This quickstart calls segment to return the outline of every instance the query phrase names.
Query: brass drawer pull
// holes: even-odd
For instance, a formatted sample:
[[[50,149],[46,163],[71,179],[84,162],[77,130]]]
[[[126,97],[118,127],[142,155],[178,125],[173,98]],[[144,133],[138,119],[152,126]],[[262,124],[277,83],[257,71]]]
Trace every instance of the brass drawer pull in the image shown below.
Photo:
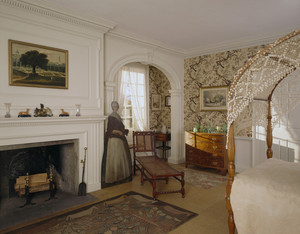
[[[212,138],[213,142],[214,141],[218,140],[216,138]]]

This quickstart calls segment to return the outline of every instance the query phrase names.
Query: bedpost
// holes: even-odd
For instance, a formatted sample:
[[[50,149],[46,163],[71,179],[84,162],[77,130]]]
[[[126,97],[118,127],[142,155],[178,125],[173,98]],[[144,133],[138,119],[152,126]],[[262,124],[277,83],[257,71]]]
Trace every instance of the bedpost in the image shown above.
[[[230,126],[228,134],[228,160],[229,158],[228,171],[229,177],[226,190],[226,205],[228,212],[228,224],[229,232],[230,234],[234,234],[235,230],[235,226],[233,213],[231,205],[230,198],[231,190],[234,178],[235,172],[235,166],[234,162],[235,156],[235,150],[234,135],[234,131],[233,122]]]
[[[272,125],[271,121],[272,117],[271,112],[271,99],[269,96],[268,101],[268,112],[267,121],[268,119],[267,128],[267,133],[266,138],[268,150],[267,148],[267,159],[272,158],[273,154],[272,147],[273,138],[272,133]]]

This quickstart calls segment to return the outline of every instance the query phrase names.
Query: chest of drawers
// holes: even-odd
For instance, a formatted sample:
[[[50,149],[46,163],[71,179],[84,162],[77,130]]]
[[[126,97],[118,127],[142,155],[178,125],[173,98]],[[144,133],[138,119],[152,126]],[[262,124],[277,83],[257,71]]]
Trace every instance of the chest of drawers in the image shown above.
[[[186,131],[185,134],[186,158],[185,164],[187,168],[188,165],[194,165],[203,167],[214,168],[220,170],[222,175],[226,176],[228,163],[226,145],[226,134],[210,133],[205,133],[195,132],[197,133]]]

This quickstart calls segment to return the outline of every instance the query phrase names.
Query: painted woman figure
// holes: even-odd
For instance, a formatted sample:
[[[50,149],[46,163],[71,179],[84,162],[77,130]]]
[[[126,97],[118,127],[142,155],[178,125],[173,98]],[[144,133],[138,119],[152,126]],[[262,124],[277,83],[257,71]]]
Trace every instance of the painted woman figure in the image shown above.
[[[114,101],[111,104],[113,112],[109,115],[108,120],[107,131],[105,137],[105,141],[103,158],[102,163],[102,175],[101,180],[102,184],[102,188],[126,182],[132,180],[132,162],[128,144],[127,140],[125,136],[129,131],[125,127],[122,121],[120,116],[117,112],[119,108],[118,102]]]

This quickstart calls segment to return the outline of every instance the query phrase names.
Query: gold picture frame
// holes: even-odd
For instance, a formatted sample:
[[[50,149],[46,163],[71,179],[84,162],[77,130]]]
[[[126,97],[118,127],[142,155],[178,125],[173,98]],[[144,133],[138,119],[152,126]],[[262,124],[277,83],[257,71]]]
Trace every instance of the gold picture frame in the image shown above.
[[[228,93],[229,87],[227,86],[218,86],[214,87],[204,87],[200,88],[200,111],[227,111]]]
[[[8,40],[9,46],[9,86],[21,86],[45,88],[68,89],[68,51],[66,50],[51,47],[18,41],[12,40]]]

